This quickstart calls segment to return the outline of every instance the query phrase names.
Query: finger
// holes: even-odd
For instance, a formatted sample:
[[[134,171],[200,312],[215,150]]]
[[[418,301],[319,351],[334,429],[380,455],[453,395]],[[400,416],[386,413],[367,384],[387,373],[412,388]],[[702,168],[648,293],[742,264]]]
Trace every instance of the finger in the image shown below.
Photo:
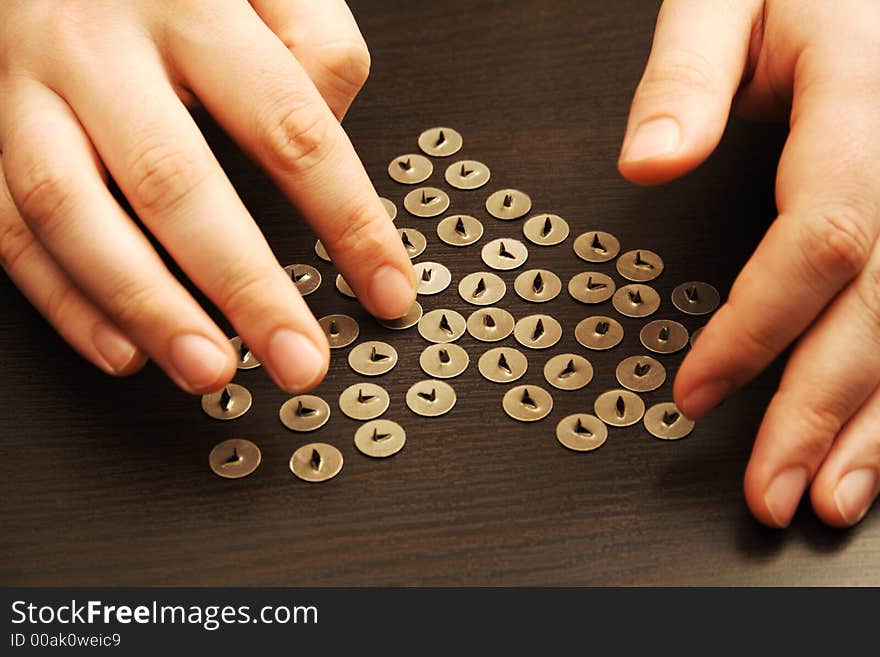
[[[880,141],[864,137],[880,132],[880,116],[876,111],[876,85],[867,90],[865,80],[846,75],[841,71],[828,71],[822,78],[796,90],[791,132],[781,159],[777,181],[777,203],[780,214],[733,285],[728,300],[706,327],[705,333],[681,366],[673,392],[687,416],[698,418],[761,371],[801,333],[837,293],[861,270],[880,231],[880,170]],[[804,80],[809,78],[811,54],[805,53],[801,59]]]
[[[819,516],[827,523],[834,526],[843,527],[855,524],[865,516],[877,496],[880,485],[880,405],[880,388],[878,388],[840,433],[811,485],[811,498],[813,506]]]
[[[235,355],[226,338],[168,271],[143,234],[117,204],[101,179],[94,151],[68,106],[56,94],[35,83],[21,83],[5,108],[2,129],[5,176],[17,208],[43,246],[83,292],[106,313],[110,320],[153,358],[182,388],[195,393],[216,389],[230,380],[235,370]]]
[[[758,0],[745,0],[733,3],[720,0],[665,0],[659,14],[651,53],[642,79],[635,93],[619,161],[619,169],[626,178],[641,184],[656,184],[678,177],[700,164],[717,146],[726,125],[733,98],[742,79],[747,62],[752,26],[759,15],[762,3]]]
[[[331,257],[367,309],[381,318],[403,316],[415,300],[413,268],[396,232],[348,138],[297,61],[248,6],[243,5],[244,13],[220,24],[208,15],[205,38],[194,40],[178,40],[172,44],[173,57],[188,85],[220,123],[263,164],[288,196],[295,202],[329,251]]]
[[[807,485],[814,477],[838,434],[880,383],[880,292],[876,286],[880,276],[880,247],[865,270],[832,304],[799,343],[788,363],[777,393],[770,404],[757,436],[745,477],[745,490],[748,504],[757,518],[767,524],[780,527],[788,524]],[[816,491],[821,503],[828,503],[820,491]]]
[[[190,114],[179,100],[156,62],[144,64],[144,54],[134,50],[123,52],[103,67],[101,77],[86,75],[66,90],[106,165],[140,218],[194,283],[218,306],[279,386],[290,393],[298,393],[316,385],[326,372],[330,355],[325,336],[289,276],[281,268],[266,241],[214,157]],[[115,98],[114,104],[102,99]]]
[[[0,160],[0,264],[18,288],[66,341],[85,358],[107,373],[116,376],[124,376],[138,371],[145,364],[145,355],[112,322],[81,293],[39,243],[18,214],[5,182],[2,164]]]
[[[326,0],[317,3],[312,0],[251,0],[251,4],[259,16],[290,50],[302,66],[336,117],[341,121],[356,96],[366,81],[370,68],[370,56],[366,44],[347,4],[342,0]]]

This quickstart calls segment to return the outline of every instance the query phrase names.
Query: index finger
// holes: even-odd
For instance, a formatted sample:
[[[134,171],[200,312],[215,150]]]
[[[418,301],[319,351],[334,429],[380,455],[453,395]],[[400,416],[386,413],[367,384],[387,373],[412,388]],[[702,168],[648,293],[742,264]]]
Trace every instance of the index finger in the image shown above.
[[[198,38],[171,38],[172,59],[188,85],[217,120],[243,147],[255,156],[299,209],[324,243],[333,260],[370,313],[387,319],[403,316],[415,300],[414,276],[410,260],[350,141],[301,65],[246,3],[228,10],[241,15],[224,16],[207,10],[203,19],[207,25]]]

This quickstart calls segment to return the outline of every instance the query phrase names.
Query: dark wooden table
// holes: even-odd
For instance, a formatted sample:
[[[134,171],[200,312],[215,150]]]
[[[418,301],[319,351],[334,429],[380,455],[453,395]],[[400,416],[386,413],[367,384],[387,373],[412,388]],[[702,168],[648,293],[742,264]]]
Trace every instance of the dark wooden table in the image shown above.
[[[309,301],[317,315],[342,310],[360,318],[365,338],[385,335],[400,351],[400,364],[383,381],[393,397],[387,416],[404,424],[409,438],[403,453],[381,462],[357,454],[351,439],[357,424],[343,417],[335,403],[340,390],[357,379],[339,352],[319,390],[334,408],[331,422],[313,437],[336,444],[346,456],[342,476],[322,485],[308,485],[292,477],[286,464],[293,449],[311,438],[286,431],[276,414],[285,397],[259,369],[237,377],[254,392],[254,409],[231,424],[212,421],[201,412],[198,400],[180,393],[152,366],[129,380],[112,380],[82,361],[60,341],[7,280],[1,281],[0,488],[0,584],[91,585],[830,584],[880,584],[880,520],[875,514],[849,533],[827,529],[804,504],[788,531],[767,531],[749,517],[740,483],[756,428],[779,375],[778,365],[704,422],[684,441],[668,443],[650,438],[641,426],[613,430],[606,445],[594,453],[572,454],[555,442],[554,424],[568,412],[590,411],[596,394],[614,385],[614,366],[624,356],[640,352],[637,320],[625,321],[626,341],[611,352],[586,354],[597,369],[594,381],[580,393],[555,392],[552,416],[531,427],[510,421],[499,408],[503,387],[485,383],[476,372],[476,360],[486,347],[466,336],[460,342],[472,356],[469,372],[454,381],[459,403],[449,415],[432,421],[415,417],[402,400],[408,385],[424,377],[416,362],[425,342],[413,331],[389,336],[333,289],[333,267],[319,262],[325,285]],[[481,268],[478,247],[456,250],[437,240],[433,221],[407,217],[401,203],[405,190],[384,172],[391,157],[415,150],[418,132],[433,125],[453,125],[466,139],[461,156],[485,161],[493,171],[489,186],[473,193],[450,190],[454,209],[484,218],[488,237],[518,235],[520,222],[496,222],[481,210],[487,191],[508,185],[531,193],[536,211],[553,211],[569,219],[575,234],[593,228],[614,232],[626,248],[652,248],[664,257],[667,269],[656,285],[665,300],[657,317],[678,317],[667,296],[677,283],[700,278],[726,291],[774,214],[772,191],[775,165],[785,134],[783,128],[732,122],[721,148],[700,171],[664,188],[638,189],[624,182],[614,168],[630,99],[648,52],[657,2],[564,0],[352,2],[373,56],[373,75],[345,124],[379,191],[402,206],[397,225],[417,227],[430,238],[425,258],[445,262],[455,274],[452,288],[424,305],[468,311],[454,289],[461,275]],[[276,189],[206,117],[199,118],[218,156],[282,261],[315,263],[314,239]],[[249,437],[263,448],[263,464],[253,476],[236,482],[218,479],[206,466],[212,445],[232,436]],[[573,256],[570,239],[559,248],[530,248],[529,264],[554,269],[564,280],[586,267]],[[545,308],[564,324],[564,339],[550,353],[578,350],[572,327],[591,312],[563,295]],[[526,382],[540,384],[546,354],[531,353]],[[535,311],[509,291],[504,303],[517,317]],[[671,397],[669,383],[645,398],[649,403]],[[681,357],[664,357],[671,378]],[[442,187],[443,160],[431,180]],[[700,318],[686,318],[689,330],[702,325]]]

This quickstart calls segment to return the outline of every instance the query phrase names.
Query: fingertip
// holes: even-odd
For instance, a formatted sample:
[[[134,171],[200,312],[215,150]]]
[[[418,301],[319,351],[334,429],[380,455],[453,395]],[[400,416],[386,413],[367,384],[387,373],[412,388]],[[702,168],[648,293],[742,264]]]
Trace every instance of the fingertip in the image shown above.
[[[675,379],[673,386],[673,397],[677,406],[689,419],[698,420],[705,416],[728,397],[735,389],[734,383],[726,379],[713,377],[711,372],[701,372],[703,361],[695,360],[693,352],[685,359]]]
[[[692,368],[687,365],[691,356],[687,356],[684,360],[673,382],[673,399],[677,407],[688,417],[692,419],[699,419],[693,417],[686,409],[687,402],[689,395],[694,389],[694,378],[691,374]]]
[[[231,345],[224,339],[221,345],[203,335],[192,333],[184,333],[176,336],[171,340],[167,355],[169,375],[176,381],[181,388],[192,394],[207,394],[221,389],[231,381],[236,371],[236,359]]]
[[[416,298],[415,277],[412,267],[408,267],[410,271],[406,273],[391,265],[382,265],[373,275],[370,285],[369,291],[370,311],[376,316],[382,319],[394,319],[404,316],[414,304]]]
[[[625,177],[635,183],[648,185],[662,182],[668,179],[675,168],[676,157],[681,145],[682,130],[678,120],[671,116],[661,116],[646,120],[629,130],[623,142],[617,167]]]
[[[264,366],[280,388],[291,394],[298,394],[316,387],[325,376],[329,366],[330,357],[326,339],[321,333],[320,341],[297,330],[285,327],[277,330],[268,341],[268,357],[264,362]]]
[[[141,351],[139,349],[132,359],[121,369],[110,374],[116,377],[128,377],[141,371],[148,361],[148,357]]]
[[[672,116],[661,116],[644,121],[628,131],[623,143],[618,162],[618,170],[628,180],[636,184],[648,186],[666,183],[687,173],[695,168],[706,158],[713,148],[719,136],[713,134],[700,137],[705,144],[696,143],[693,137],[686,139],[681,120]]]
[[[734,390],[733,384],[725,380],[711,380],[693,387],[681,394],[679,398],[681,403],[679,407],[686,416],[694,420],[701,419],[728,397]]]
[[[873,467],[862,467],[847,472],[834,481],[820,474],[813,483],[810,493],[811,502],[815,512],[825,524],[838,528],[847,528],[858,524],[865,516],[873,504],[878,489],[878,470]]]
[[[754,517],[764,525],[774,528],[784,528],[789,526],[809,482],[810,474],[805,466],[798,464],[783,467],[779,472],[767,473],[763,463],[756,465],[750,460],[744,479],[744,490],[747,504]]]
[[[91,333],[91,341],[96,355],[89,358],[104,371],[113,376],[125,376],[139,370],[146,361],[145,357],[138,347],[113,324],[105,320],[100,320],[93,325]]]
[[[763,479],[759,480],[755,473],[756,469],[750,462],[746,469],[743,481],[743,490],[746,504],[751,514],[757,521],[766,526],[771,528],[778,529],[782,527],[769,511],[765,503],[764,494],[766,485]]]
[[[670,158],[659,159],[634,162],[619,160],[618,165],[618,170],[625,179],[640,186],[654,186],[666,183],[686,173],[674,160],[670,162]]]
[[[860,517],[852,521],[847,519],[841,510],[835,499],[833,486],[819,485],[815,481],[810,490],[810,500],[814,511],[823,523],[832,527],[842,529],[850,527],[861,519]]]
[[[745,492],[745,500],[750,513],[758,522],[767,527],[773,529],[784,529],[787,525],[780,525],[776,519],[769,513],[760,494],[751,494],[746,485]]]

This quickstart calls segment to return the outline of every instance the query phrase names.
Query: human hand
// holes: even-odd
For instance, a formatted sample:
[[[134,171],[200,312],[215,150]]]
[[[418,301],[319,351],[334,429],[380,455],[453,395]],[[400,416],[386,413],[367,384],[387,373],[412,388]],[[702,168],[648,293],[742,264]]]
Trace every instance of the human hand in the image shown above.
[[[296,393],[316,385],[327,371],[328,349],[324,334],[227,179],[184,104],[195,99],[265,168],[318,233],[337,266],[370,312],[385,319],[404,315],[415,299],[412,268],[399,238],[339,122],[368,75],[369,54],[344,0],[212,0],[7,0],[0,5],[0,162],[5,183],[0,185],[0,263],[31,302],[83,356],[112,375],[136,372],[149,355],[184,390],[199,394],[220,388],[234,375],[236,356],[226,337],[164,265],[146,237],[112,197],[104,181],[108,173],[116,181],[146,229],[154,235],[192,281],[220,308],[281,388]]]
[[[718,310],[685,360],[675,382],[674,397],[684,414],[697,419],[758,374],[792,342],[798,340],[757,436],[743,483],[748,505],[759,521],[772,526],[788,525],[808,484],[815,512],[829,525],[848,526],[861,520],[877,494],[880,463],[880,281],[880,61],[880,5],[870,0],[823,2],[819,0],[665,0],[660,13],[650,58],[634,99],[618,168],[631,181],[646,184],[663,183],[698,166],[719,143],[733,101],[738,112],[752,118],[781,118],[790,115],[790,132],[779,165],[776,189],[778,217],[733,285],[727,302]]]

